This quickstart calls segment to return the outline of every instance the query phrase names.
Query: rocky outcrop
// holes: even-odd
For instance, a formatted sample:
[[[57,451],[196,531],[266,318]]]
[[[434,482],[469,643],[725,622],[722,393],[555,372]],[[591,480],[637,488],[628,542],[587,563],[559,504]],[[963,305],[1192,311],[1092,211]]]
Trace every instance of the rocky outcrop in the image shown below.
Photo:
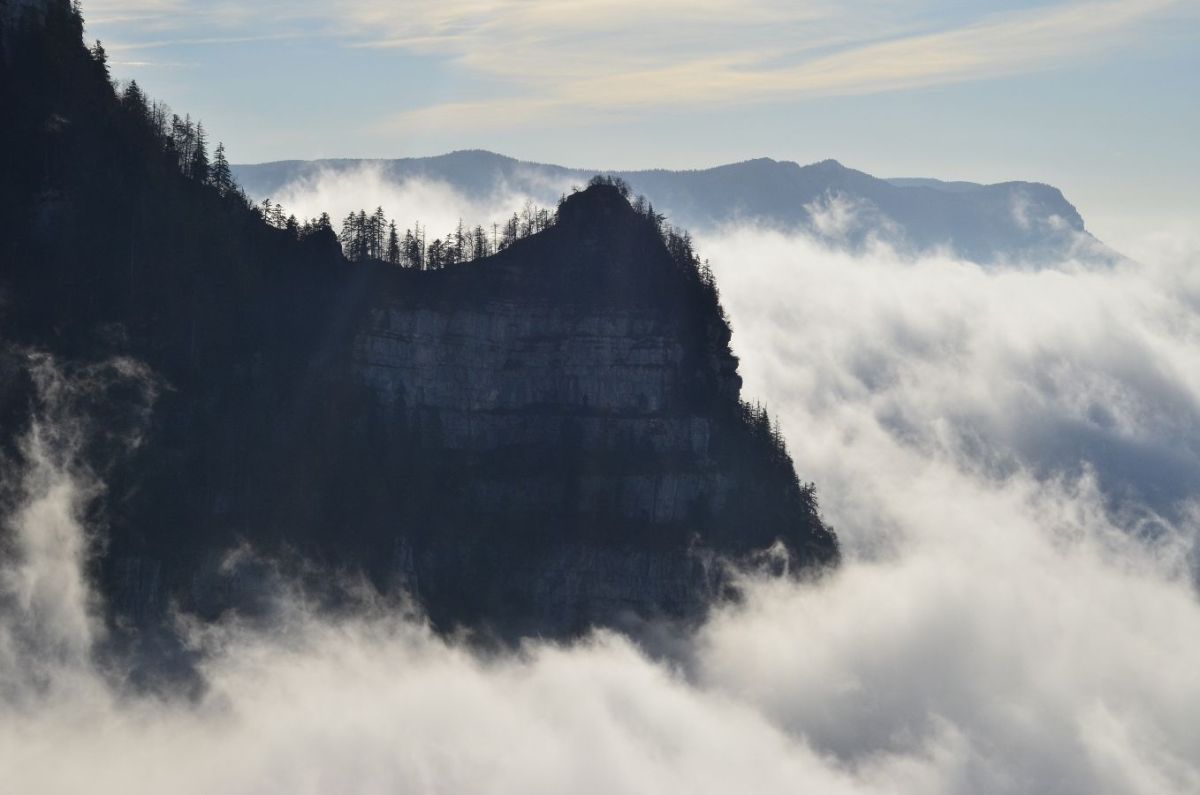
[[[598,624],[695,615],[728,585],[723,562],[749,559],[765,548],[787,551],[798,568],[831,562],[838,549],[764,414],[743,406],[729,331],[710,281],[665,244],[657,221],[635,211],[616,187],[600,184],[565,200],[553,226],[488,258],[438,271],[416,273],[377,263],[347,263],[330,233],[302,237],[267,225],[239,199],[186,176],[164,152],[137,96],[118,98],[71,20],[51,17],[42,31],[27,31],[14,67],[0,66],[0,92],[14,122],[0,127],[7,172],[0,197],[10,228],[0,238],[0,339],[0,464],[19,461],[36,389],[14,351],[46,351],[68,371],[101,361],[137,361],[153,389],[105,388],[73,422],[96,430],[77,463],[108,486],[87,518],[97,535],[94,571],[116,625],[153,626],[174,606],[211,618],[228,609],[257,610],[282,572],[311,584],[364,576],[383,591],[413,593],[438,628],[488,627],[503,635],[567,635]],[[62,209],[41,222],[47,191],[58,197]],[[151,413],[137,403],[151,392],[159,396]]]
[[[620,627],[656,618],[697,616],[730,586],[728,567],[773,547],[799,568],[834,562],[838,547],[765,419],[743,405],[730,335],[711,286],[670,256],[653,221],[637,214],[615,188],[598,185],[565,201],[555,226],[490,258],[438,272],[411,272],[377,264],[355,265],[303,300],[310,322],[306,337],[258,341],[205,384],[164,383],[145,446],[111,473],[110,531],[99,571],[113,615],[140,626],[153,624],[173,605],[207,616],[261,608],[279,571],[271,559],[304,560],[295,571],[365,575],[383,591],[412,594],[438,627],[481,626],[502,636],[569,635],[599,624]],[[100,422],[110,409],[101,400],[90,411]]]
[[[741,383],[714,293],[669,256],[653,223],[635,212],[615,188],[598,186],[572,197],[560,208],[558,225],[489,259],[436,273],[379,272],[340,353],[323,363],[319,395],[352,395],[354,419],[342,417],[317,436],[336,441],[326,452],[298,451],[288,457],[344,458],[342,447],[381,451],[372,472],[355,471],[356,491],[378,501],[373,516],[363,515],[361,502],[344,506],[343,519],[356,522],[358,539],[375,538],[373,558],[392,550],[393,565],[376,577],[415,592],[441,622],[481,622],[555,634],[636,616],[693,614],[723,586],[719,557],[738,560],[781,541],[799,565],[829,562],[837,547],[775,440],[755,431],[739,398]]]

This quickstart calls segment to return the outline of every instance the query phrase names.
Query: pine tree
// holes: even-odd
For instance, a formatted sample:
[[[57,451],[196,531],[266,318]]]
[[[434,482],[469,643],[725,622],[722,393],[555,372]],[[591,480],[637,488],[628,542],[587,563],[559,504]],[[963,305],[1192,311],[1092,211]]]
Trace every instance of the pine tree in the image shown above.
[[[352,262],[355,258],[354,228],[356,220],[356,215],[352,210],[343,221],[341,231],[338,237],[339,241],[342,246],[344,256]]]
[[[472,247],[471,258],[474,260],[485,258],[488,254],[488,247],[486,234],[482,225],[477,225],[473,231],[472,236]]]
[[[353,259],[359,262],[366,260],[369,255],[369,224],[368,217],[364,209],[359,211],[354,222],[354,247],[355,251]]]
[[[69,34],[73,40],[82,40],[84,29],[84,23],[81,3],[80,0],[72,0],[70,7],[68,19],[69,23]]]
[[[110,74],[106,52],[100,40],[98,38],[90,50],[91,58],[103,75],[106,80],[110,80]]]
[[[191,178],[202,183],[209,180],[209,164],[206,137],[202,123],[198,122],[195,129],[194,141],[190,161],[189,174]]]
[[[388,227],[388,234],[385,258],[388,263],[394,265],[400,265],[401,257],[400,243],[395,223],[391,220]]]
[[[190,160],[189,141],[191,137],[190,124],[190,116],[186,123],[177,114],[173,114],[170,126],[170,133],[166,145],[165,150],[169,158],[181,172],[185,173]]]
[[[149,119],[149,110],[146,99],[136,80],[132,80],[126,87],[122,95],[122,104],[126,111],[140,123],[146,123]]]
[[[461,217],[453,234],[454,250],[454,258],[455,262],[463,262],[469,260],[469,246],[470,234],[467,230]]]
[[[436,239],[429,244],[426,256],[427,268],[431,270],[437,270],[444,267],[443,248],[443,244],[440,239]]]
[[[230,165],[226,157],[225,150],[223,143],[218,143],[214,156],[214,160],[209,173],[208,181],[223,197],[233,189],[234,183]]]
[[[402,250],[403,266],[407,268],[419,268],[419,257],[416,240],[411,229],[407,229],[404,238],[402,245]]]
[[[368,256],[372,259],[381,260],[385,258],[386,235],[388,224],[383,208],[379,206],[369,220],[369,252]]]

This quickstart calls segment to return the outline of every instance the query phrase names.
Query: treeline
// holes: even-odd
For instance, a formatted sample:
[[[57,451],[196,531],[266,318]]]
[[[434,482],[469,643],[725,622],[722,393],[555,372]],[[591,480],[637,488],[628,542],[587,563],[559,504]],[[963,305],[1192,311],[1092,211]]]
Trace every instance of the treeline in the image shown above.
[[[353,262],[378,261],[408,269],[436,270],[489,257],[556,224],[557,208],[553,211],[529,203],[502,223],[469,226],[462,221],[444,236],[429,236],[427,227],[418,222],[402,233],[381,207],[370,213],[363,209],[347,214],[336,237],[347,260]],[[201,121],[173,113],[166,103],[148,99],[135,80],[121,86],[114,84],[121,106],[155,144],[164,158],[184,177],[207,186],[256,213],[267,224],[301,239],[336,231],[328,213],[302,221],[268,198],[256,206],[234,179],[223,143],[218,143],[210,159],[208,136]],[[589,180],[588,187],[602,185],[616,188],[630,203],[635,212],[655,228],[679,270],[703,288],[713,306],[724,315],[709,264],[698,257],[689,232],[670,225],[643,194],[632,198],[629,184],[616,176],[598,175]],[[97,69],[108,78],[107,56],[100,40],[89,50]]]
[[[418,221],[402,232],[381,206],[371,212],[361,209],[346,216],[337,235],[345,257],[352,262],[376,261],[414,270],[436,270],[489,257],[506,249],[518,241],[546,230],[557,222],[557,208],[553,211],[528,202],[502,223],[470,226],[461,219],[455,228],[443,236],[430,237],[427,226]],[[719,308],[719,297],[709,262],[698,257],[690,233],[666,223],[666,217],[655,210],[651,202],[642,194],[630,199],[631,189],[623,179],[607,175],[598,175],[589,180],[588,187],[600,185],[616,188],[630,203],[636,214],[652,225],[679,270],[709,294],[709,300]],[[253,208],[270,225],[303,238],[315,232],[334,229],[329,214],[303,221],[269,198]],[[566,200],[566,195],[559,198],[559,207]]]
[[[488,257],[556,224],[557,212],[529,203],[502,223],[469,226],[462,221],[444,236],[431,236],[419,221],[401,233],[395,221],[387,217],[382,207],[369,214],[365,209],[348,214],[337,232],[328,213],[303,221],[286,212],[282,205],[267,199],[256,206],[236,182],[222,142],[209,154],[209,136],[201,121],[174,113],[166,103],[148,98],[135,80],[120,85],[111,78],[104,46],[98,39],[88,51],[92,69],[109,83],[127,120],[171,168],[189,180],[211,187],[215,192],[257,214],[266,224],[302,239],[317,233],[334,233],[348,261],[378,261],[416,270],[435,270]],[[719,307],[715,284],[707,262],[700,261],[689,233],[671,226],[644,196],[632,197],[629,185],[616,176],[596,175],[588,184],[614,187],[659,234],[677,267],[708,293],[713,303]],[[70,36],[82,38],[83,24],[79,4],[74,0],[68,8]]]
[[[435,270],[485,258],[506,249],[518,240],[541,232],[555,223],[556,213],[528,202],[520,212],[516,212],[502,224],[493,222],[488,230],[480,224],[470,228],[461,218],[455,228],[442,237],[430,237],[426,228],[418,221],[401,235],[395,221],[388,219],[382,207],[369,214],[364,210],[351,213],[344,219],[339,237],[346,257],[352,261],[376,260],[408,269]]]
[[[233,181],[221,146],[213,163],[209,161],[207,136],[201,124],[172,113],[166,103],[149,100],[135,80],[122,85],[111,77],[106,50],[98,39],[90,48],[81,48],[82,67],[79,79],[103,81],[118,103],[120,126],[133,133],[139,145],[151,141],[160,154],[184,175],[205,183],[216,173],[223,173],[230,186]],[[82,44],[84,25],[79,0],[73,0],[69,6],[52,3],[45,6],[44,15],[32,6],[25,6],[15,20],[14,29],[0,39],[1,46],[8,37],[20,43],[34,44],[40,38],[43,47],[62,62],[76,55],[71,50],[72,43]],[[60,132],[59,126],[67,120],[51,116],[51,123],[56,125],[50,132]],[[5,52],[5,59],[16,55]]]
[[[757,401],[751,402],[740,400],[738,406],[739,418],[742,424],[750,431],[750,435],[767,450],[774,463],[791,465],[791,458],[777,418],[772,418],[766,407]]]
[[[461,218],[456,227],[444,236],[430,236],[427,227],[418,221],[401,233],[395,221],[389,218],[381,206],[369,213],[364,209],[346,215],[337,234],[345,258],[352,262],[376,261],[414,270],[436,270],[485,258],[504,250],[517,241],[548,229],[556,222],[557,213],[528,202],[503,223],[469,226]],[[254,209],[269,224],[302,238],[319,231],[332,230],[332,221],[327,213],[303,222],[268,198]]]
[[[208,135],[201,121],[172,112],[166,103],[148,98],[135,80],[121,86],[111,80],[104,46],[98,39],[89,51],[95,68],[112,84],[121,107],[161,156],[185,178],[213,188],[219,195],[257,214],[268,225],[302,239],[319,234],[335,234],[345,257],[352,262],[377,261],[412,270],[436,270],[489,257],[556,224],[558,213],[529,202],[502,223],[468,226],[461,219],[455,229],[442,236],[430,236],[427,227],[418,222],[401,233],[394,219],[389,219],[381,206],[369,213],[364,209],[348,214],[337,232],[328,213],[302,221],[268,198],[256,206],[236,182],[223,143],[218,143],[210,158]],[[689,232],[671,226],[644,195],[632,196],[627,182],[611,175],[598,175],[589,180],[588,187],[601,185],[616,188],[638,215],[655,228],[680,272],[701,291],[706,302],[725,319],[711,269],[697,254]],[[72,20],[82,35],[78,3],[72,4]]]
[[[218,144],[211,158],[208,151],[209,141],[202,122],[192,120],[189,114],[183,117],[172,112],[166,103],[148,99],[134,79],[122,87],[115,85],[122,106],[129,115],[158,146],[162,156],[186,178],[212,187],[223,196],[230,195],[239,199],[248,207],[252,204],[234,180],[223,142]],[[106,55],[101,44],[98,40],[91,51],[94,61],[107,72]]]
[[[109,81],[120,106],[143,140],[183,177],[212,188],[222,197],[258,214],[267,223],[278,228],[286,228],[291,221],[298,236],[332,226],[326,216],[303,225],[278,216],[280,208],[271,206],[269,202],[257,207],[235,181],[223,142],[218,142],[210,156],[210,140],[202,122],[191,118],[190,113],[181,117],[164,102],[148,98],[135,79],[123,84],[111,78],[106,51],[99,39],[88,51],[96,69]],[[71,13],[82,35],[82,20],[77,2],[74,2]]]

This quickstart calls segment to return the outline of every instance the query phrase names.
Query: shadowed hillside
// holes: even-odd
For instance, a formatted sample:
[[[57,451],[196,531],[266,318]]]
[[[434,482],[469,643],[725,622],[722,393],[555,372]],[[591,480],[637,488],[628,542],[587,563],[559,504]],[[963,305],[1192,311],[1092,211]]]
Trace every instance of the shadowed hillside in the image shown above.
[[[135,86],[113,91],[102,50],[83,47],[78,14],[56,3],[47,17],[9,37],[0,86],[8,120],[0,133],[4,163],[0,333],[5,341],[0,407],[9,472],[23,456],[16,442],[43,395],[29,351],[50,354],[58,370],[83,378],[92,363],[117,359],[125,382],[88,397],[87,412],[103,431],[89,435],[83,462],[109,484],[91,519],[108,530],[94,563],[113,614],[152,624],[173,602],[209,617],[260,598],[266,573],[251,555],[230,563],[225,553],[242,545],[367,575],[380,589],[413,593],[439,626],[491,626],[506,634],[563,634],[660,615],[693,616],[729,585],[717,557],[742,559],[780,543],[799,568],[837,560],[837,542],[818,516],[812,487],[801,483],[769,417],[740,400],[741,383],[715,287],[689,247],[662,229],[660,217],[633,209],[620,185],[603,181],[563,201],[550,227],[483,259],[438,271],[405,270],[369,259],[348,263],[327,224],[275,228],[207,161],[201,127],[186,119],[167,123]],[[147,421],[140,410],[147,393],[158,394]],[[134,433],[142,439],[130,455],[118,455]]]

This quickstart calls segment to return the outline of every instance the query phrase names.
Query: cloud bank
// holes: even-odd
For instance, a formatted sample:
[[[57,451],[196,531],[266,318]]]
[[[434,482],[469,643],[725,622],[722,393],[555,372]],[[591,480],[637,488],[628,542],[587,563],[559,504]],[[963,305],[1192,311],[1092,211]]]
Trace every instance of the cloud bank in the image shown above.
[[[206,688],[201,696],[138,694],[94,662],[91,596],[51,583],[77,583],[89,536],[79,517],[96,491],[71,460],[73,435],[29,435],[20,495],[4,526],[13,551],[4,557],[0,627],[0,769],[15,792],[485,792],[1174,793],[1200,791],[1200,611],[1189,560],[1197,528],[1195,475],[1200,411],[1200,285],[1194,248],[1139,265],[1097,269],[1073,262],[1051,270],[987,269],[945,258],[905,259],[881,247],[854,257],[810,240],[741,227],[702,241],[731,316],[748,392],[778,413],[802,477],[817,481],[826,514],[846,544],[846,566],[821,583],[750,582],[745,605],[724,607],[658,658],[607,632],[567,645],[531,643],[517,652],[485,654],[430,634],[418,617],[371,604],[336,620],[291,599],[270,631],[236,622],[184,629],[201,656]],[[46,593],[76,594],[47,611],[24,584],[34,578]],[[69,654],[55,654],[29,637],[72,638]],[[71,416],[44,404],[42,425],[58,427]]]

